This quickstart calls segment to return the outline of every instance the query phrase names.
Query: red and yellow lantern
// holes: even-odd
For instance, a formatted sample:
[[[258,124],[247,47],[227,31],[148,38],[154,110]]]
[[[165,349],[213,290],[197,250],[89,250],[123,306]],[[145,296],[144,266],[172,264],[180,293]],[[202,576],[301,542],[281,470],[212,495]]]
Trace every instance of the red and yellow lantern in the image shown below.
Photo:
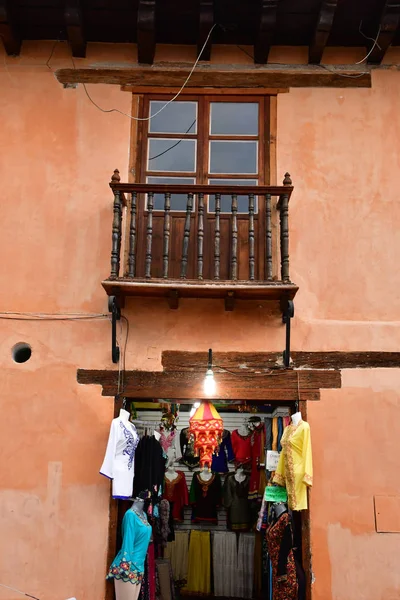
[[[194,440],[194,455],[200,457],[200,467],[208,466],[211,469],[212,455],[217,449],[221,442],[224,428],[222,419],[213,405],[207,401],[203,401],[189,421],[189,432]]]

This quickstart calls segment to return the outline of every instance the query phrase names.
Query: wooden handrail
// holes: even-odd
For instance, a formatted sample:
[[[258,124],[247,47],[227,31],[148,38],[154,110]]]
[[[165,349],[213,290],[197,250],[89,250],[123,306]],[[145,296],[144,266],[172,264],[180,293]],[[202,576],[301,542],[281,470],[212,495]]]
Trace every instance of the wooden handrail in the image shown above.
[[[129,236],[126,275],[131,278],[137,278],[137,244],[139,239],[143,255],[140,260],[139,271],[147,280],[158,276],[160,258],[159,237],[159,215],[155,215],[155,235],[153,229],[153,213],[156,194],[164,196],[164,212],[161,254],[163,279],[169,279],[170,258],[175,266],[180,260],[180,279],[186,279],[195,269],[198,280],[203,280],[205,228],[205,196],[214,196],[215,204],[213,215],[213,235],[207,228],[207,261],[213,261],[213,269],[208,265],[208,278],[217,281],[226,276],[226,269],[228,265],[230,279],[235,282],[243,272],[243,261],[238,265],[239,256],[238,245],[239,230],[238,221],[238,196],[248,196],[248,222],[247,241],[248,281],[264,280],[272,283],[274,277],[273,256],[272,196],[278,197],[276,208],[279,212],[279,223],[277,233],[280,244],[281,283],[290,283],[289,268],[289,201],[293,188],[289,173],[285,174],[282,186],[226,185],[208,185],[120,183],[119,171],[115,169],[110,185],[114,196],[110,279],[118,279],[120,272],[123,208],[124,203],[130,208]],[[186,207],[182,238],[182,250],[179,260],[175,250],[170,257],[170,238],[172,234],[171,194],[186,196]],[[221,201],[223,194],[231,198],[231,222],[229,227],[230,249],[226,250],[226,219],[221,221]],[[145,194],[147,198],[145,205],[138,208],[138,194]],[[255,217],[257,196],[264,210],[258,213],[256,226]],[[155,238],[156,257],[153,257],[153,234]],[[197,230],[192,232],[192,216]],[[141,224],[141,231],[137,231],[138,217]],[[126,194],[131,194],[131,203],[127,202]],[[196,211],[192,210],[196,196]],[[242,241],[244,232],[241,221]],[[192,244],[189,238],[196,236]],[[197,261],[197,268],[192,265]]]
[[[259,196],[269,194],[272,196],[280,196],[284,194],[290,198],[294,187],[289,185],[281,186],[254,186],[222,185],[176,184],[171,185],[161,184],[127,183],[115,183],[111,182],[110,186],[113,191],[119,191],[123,193],[147,193],[152,192],[155,194],[160,193],[181,194],[187,196],[188,192],[195,195],[202,193],[206,195],[222,194],[231,195],[250,195]]]

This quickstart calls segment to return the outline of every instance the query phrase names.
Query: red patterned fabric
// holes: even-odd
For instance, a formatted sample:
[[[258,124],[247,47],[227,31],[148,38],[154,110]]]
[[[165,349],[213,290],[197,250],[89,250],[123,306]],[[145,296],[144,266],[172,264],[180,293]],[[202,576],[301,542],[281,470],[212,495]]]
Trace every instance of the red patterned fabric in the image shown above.
[[[293,549],[293,540],[291,524],[291,520],[288,513],[284,513],[278,520],[267,528],[266,537],[273,570],[273,600],[297,600],[298,596],[298,584]]]

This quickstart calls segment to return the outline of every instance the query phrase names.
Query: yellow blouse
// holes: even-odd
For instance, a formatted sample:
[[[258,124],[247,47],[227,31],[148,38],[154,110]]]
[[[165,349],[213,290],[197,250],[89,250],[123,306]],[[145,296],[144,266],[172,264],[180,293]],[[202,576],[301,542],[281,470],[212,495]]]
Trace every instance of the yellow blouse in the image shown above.
[[[282,450],[274,477],[273,482],[287,488],[289,507],[293,510],[302,510],[307,509],[307,486],[312,486],[313,473],[310,428],[308,423],[301,420],[297,426],[291,425],[285,428],[281,441]]]

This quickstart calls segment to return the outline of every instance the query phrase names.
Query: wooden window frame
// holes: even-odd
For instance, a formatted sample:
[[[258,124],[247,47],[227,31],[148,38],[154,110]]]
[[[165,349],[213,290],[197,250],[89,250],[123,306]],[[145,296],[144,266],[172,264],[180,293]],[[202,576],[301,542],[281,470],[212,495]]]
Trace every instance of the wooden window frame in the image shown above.
[[[262,136],[259,140],[259,166],[258,179],[259,185],[277,185],[277,154],[276,150],[277,128],[277,94],[284,90],[261,89],[256,88],[246,89],[227,89],[187,88],[182,91],[179,99],[199,102],[197,117],[199,123],[205,120],[201,110],[204,105],[200,100],[205,98],[209,101],[219,101],[246,102],[254,100],[260,103],[259,130],[263,126]],[[131,119],[131,138],[129,160],[129,169],[128,182],[137,183],[145,181],[148,131],[148,121]],[[162,88],[136,87],[132,94],[132,117],[143,119],[148,115],[149,100],[169,100],[177,90],[172,88]],[[275,236],[272,250],[274,269],[274,277],[279,277],[278,269],[279,243],[278,236]],[[195,175],[197,182],[206,184],[208,178],[198,172],[203,159],[196,161],[198,170]],[[128,259],[127,252],[127,237],[129,232],[127,227],[125,233],[124,256],[124,267],[126,272]],[[143,227],[144,211],[139,210],[137,226],[139,231]],[[273,231],[278,225],[278,216],[277,211],[273,209],[272,214],[272,225]],[[255,218],[265,222],[265,215],[258,210]],[[204,152],[205,145],[197,143],[197,151]],[[208,211],[208,198],[205,218],[211,219],[213,215]],[[171,217],[184,214],[180,211],[171,211]],[[230,217],[229,213],[221,213],[221,219],[225,219]],[[246,214],[238,213],[238,219],[246,218]],[[222,179],[219,174],[215,174],[211,179]],[[238,175],[237,179],[246,179],[244,175]],[[255,175],[248,175],[248,179],[256,179]],[[209,119],[203,126],[209,128]],[[171,134],[171,137],[178,137],[182,134]],[[157,172],[154,176],[162,176],[162,172]],[[172,172],[164,175],[174,177]],[[264,236],[265,232],[260,230],[260,235]],[[226,179],[234,179],[230,174]],[[193,210],[193,219],[197,211]],[[186,176],[192,177],[193,173]],[[185,177],[182,172],[180,176]]]
[[[145,183],[148,177],[182,177],[189,178],[193,177],[198,184],[208,185],[208,179],[250,179],[257,179],[259,185],[270,185],[270,162],[267,158],[269,154],[270,124],[270,96],[244,95],[216,95],[211,93],[207,95],[195,95],[187,94],[181,97],[180,101],[197,102],[197,134],[155,133],[149,131],[149,121],[139,121],[139,134],[137,138],[140,142],[137,155],[136,173],[138,174],[136,181]],[[193,139],[197,140],[196,167],[194,172],[154,171],[147,169],[149,139]],[[252,174],[210,173],[209,168],[209,150],[211,141],[258,141],[257,158],[257,172]],[[259,104],[258,127],[258,135],[218,135],[210,133],[210,114],[212,102],[255,103]],[[171,97],[170,95],[153,93],[142,96],[141,116],[145,117],[150,114],[150,101],[168,101]],[[184,211],[171,211],[171,215],[181,213]]]

